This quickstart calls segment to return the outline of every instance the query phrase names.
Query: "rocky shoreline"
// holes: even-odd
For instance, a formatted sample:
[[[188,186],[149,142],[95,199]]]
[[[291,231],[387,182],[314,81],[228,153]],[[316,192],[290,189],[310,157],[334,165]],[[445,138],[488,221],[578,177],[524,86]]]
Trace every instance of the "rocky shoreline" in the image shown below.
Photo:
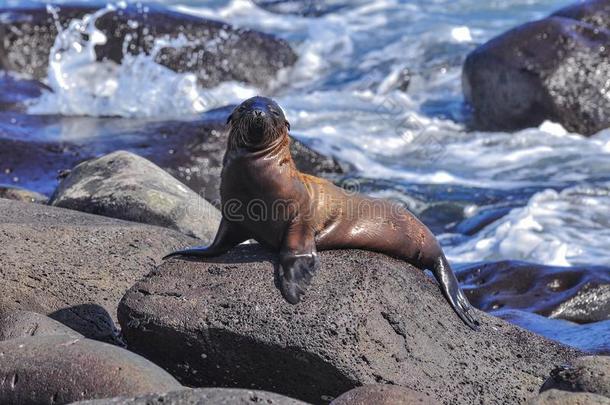
[[[608,332],[608,268],[567,269],[516,262],[472,264],[458,273],[469,298],[480,311],[481,329],[474,333],[458,319],[428,274],[405,263],[377,253],[355,250],[321,252],[322,267],[305,300],[294,307],[283,300],[276,285],[277,256],[256,244],[241,245],[224,256],[205,261],[161,260],[168,252],[187,246],[208,244],[218,228],[219,177],[226,140],[224,124],[231,105],[183,121],[45,116],[31,118],[38,133],[24,133],[14,116],[24,109],[24,98],[3,94],[0,101],[9,131],[0,137],[0,183],[21,185],[0,188],[0,404],[194,404],[412,404],[610,404],[610,339],[598,338],[586,341],[576,323],[592,325],[591,335]],[[478,48],[467,59],[464,71],[465,94],[475,110],[476,125],[490,129],[535,125],[545,119],[562,119],[565,126],[589,134],[607,125],[605,110],[575,109],[585,89],[599,82],[574,80],[564,69],[574,62],[531,52],[561,66],[539,65],[528,52],[553,43],[557,54],[572,56],[572,50],[598,67],[605,68],[606,40],[607,2],[595,1],[556,12],[549,18],[518,28]],[[280,70],[294,64],[297,56],[287,43],[264,33],[234,28],[226,24],[155,9],[147,13],[129,9],[110,13],[99,22],[111,40],[99,55],[120,62],[127,19],[138,20],[140,37],[128,51],[149,50],[154,39],[172,31],[204,43],[221,38],[217,53],[204,59],[193,46],[165,56],[165,65],[176,71],[193,71],[204,87],[228,80],[239,80],[267,87]],[[18,27],[23,36],[8,35],[0,52],[0,66],[41,78],[57,31],[46,10],[11,10],[14,20],[2,20],[3,27]],[[301,171],[334,179],[350,169],[329,156],[321,155],[295,139],[291,150]],[[562,343],[544,338],[546,322],[560,322],[575,332]],[[38,94],[49,89],[35,80],[19,83],[5,77],[0,80],[7,89],[26,86],[22,93]],[[59,13],[60,25],[93,9],[65,7]],[[245,67],[239,57],[267,62],[253,71]],[[303,15],[320,15],[333,7],[298,10]],[[240,69],[226,70],[220,61],[229,58]],[[24,56],[23,41],[39,45]],[[274,4],[264,5],[271,11],[288,12]],[[566,94],[556,92],[557,85],[566,82]],[[581,39],[590,53],[581,54]],[[525,60],[510,59],[517,51]]]
[[[544,390],[538,401],[584,392],[604,398],[608,385],[604,372],[610,358],[602,356],[581,357],[585,354],[538,336],[481,312],[482,329],[476,333],[465,327],[445,303],[433,280],[417,269],[383,255],[362,251],[322,252],[322,268],[305,302],[295,307],[285,303],[274,284],[275,256],[256,245],[242,246],[222,257],[205,262],[173,259],[158,266],[161,256],[175,248],[198,243],[192,238],[164,228],[112,219],[60,208],[0,199],[0,256],[4,258],[2,269],[0,332],[4,383],[0,384],[0,401],[22,401],[25,395],[9,377],[37,383],[28,395],[49,396],[70,401],[118,396],[126,398],[93,403],[141,403],[152,398],[203,398],[227,395],[262,398],[268,395],[277,403],[298,403],[270,394],[258,394],[256,390],[271,391],[314,404],[327,403],[358,386],[380,383],[406,387],[422,394],[429,403],[525,403]],[[115,355],[127,368],[133,356],[121,346],[154,362],[187,387],[246,387],[248,392],[195,390],[166,394],[173,387],[159,388],[151,363],[129,378],[138,378],[145,385],[97,385],[98,381],[115,381],[106,369]],[[58,360],[83,355],[100,357],[87,365],[87,372],[106,377],[68,387],[66,380],[40,367],[69,367],[75,374],[79,370]],[[114,343],[114,349],[88,338]],[[11,347],[33,347],[37,350],[15,350]],[[115,325],[117,313],[121,333]],[[407,391],[404,398],[417,397]],[[157,396],[138,397],[149,392]]]

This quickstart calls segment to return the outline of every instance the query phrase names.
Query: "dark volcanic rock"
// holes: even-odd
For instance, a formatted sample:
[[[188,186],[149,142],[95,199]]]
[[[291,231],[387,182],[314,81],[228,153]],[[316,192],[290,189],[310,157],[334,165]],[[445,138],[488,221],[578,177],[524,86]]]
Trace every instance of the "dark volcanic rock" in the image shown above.
[[[126,350],[107,344],[86,339],[67,336],[37,336],[0,342],[0,404],[63,404],[82,399],[100,398],[124,395],[138,395],[157,390],[166,391],[180,389],[180,385],[172,376],[147,360]]]
[[[588,0],[578,2],[563,8],[552,14],[553,15],[577,20],[605,29],[610,29],[610,2],[607,0]]]
[[[119,300],[131,285],[154,268],[162,256],[167,252],[196,240],[174,231],[163,228],[127,222],[64,209],[0,199],[0,302],[3,306],[46,314],[88,337],[115,342],[116,332],[113,320]]]
[[[351,390],[332,401],[331,405],[367,405],[371,404],[380,405],[414,405],[418,404],[425,405],[434,405],[439,403],[439,399],[433,399],[426,395],[410,389],[393,385],[379,385],[368,385]]]
[[[8,199],[18,201],[34,203],[47,204],[48,199],[45,195],[18,187],[10,186],[4,186],[0,185],[0,198]]]
[[[544,392],[527,403],[529,405],[610,405],[610,399],[599,395],[587,393],[574,393],[557,390],[550,390]]]
[[[462,323],[442,296],[436,284],[421,271],[388,256],[362,251],[321,252],[321,268],[303,302],[293,306],[284,301],[274,283],[275,254],[263,252],[258,245],[245,245],[207,263],[172,259],[131,288],[120,303],[118,314],[129,347],[165,368],[184,384],[198,386],[249,387],[277,392],[314,403],[322,403],[360,385],[375,383],[396,384],[424,393],[448,403],[483,402],[487,404],[517,403],[533,397],[553,366],[578,356],[579,352],[551,342],[481,312],[481,330],[475,333]]]
[[[107,13],[97,19],[96,26],[107,38],[106,44],[95,46],[98,60],[108,59],[119,63],[123,60],[123,47],[133,54],[153,51],[156,39],[184,37],[186,44],[161,50],[156,56],[157,62],[177,72],[193,72],[203,86],[214,86],[221,82],[235,80],[263,87],[272,80],[280,69],[292,66],[298,58],[287,43],[270,35],[250,30],[238,29],[224,23],[175,12],[156,6],[130,5]],[[71,20],[95,12],[97,8],[78,6],[56,6],[57,22],[44,5],[39,7],[0,10],[0,35],[3,39],[0,49],[0,68],[27,74],[36,79],[46,78],[49,52],[57,35],[56,23],[66,28]]]
[[[73,169],[61,183],[50,200],[50,205],[106,216],[170,228],[203,240],[207,244],[211,243],[216,233],[221,217],[220,211],[166,172],[146,159],[125,151],[117,151],[99,158],[82,163]]]
[[[203,389],[193,389],[176,391],[160,394],[150,394],[132,398],[114,398],[94,400],[78,402],[77,405],[151,405],[160,404],[183,405],[242,405],[257,404],[280,405],[306,405],[306,403],[280,395],[268,392],[254,390],[240,389],[212,388],[205,388]]]
[[[225,126],[226,119],[232,110],[231,106],[206,113],[199,117],[184,120],[160,121],[137,119],[43,116],[29,116],[12,113],[0,113],[0,184],[14,184],[50,195],[56,187],[58,174],[66,171],[86,160],[121,149],[132,152],[153,162],[209,201],[219,201],[220,173],[228,135]],[[306,173],[330,177],[345,170],[332,158],[321,155],[293,138],[291,150],[298,168]]]
[[[474,50],[466,59],[463,71],[463,87],[466,100],[473,106],[475,128],[486,130],[513,130],[538,125],[548,119],[558,122],[571,131],[589,135],[610,126],[610,100],[606,95],[610,88],[607,78],[610,74],[610,33],[607,29],[610,19],[610,8],[607,0],[580,3],[544,19],[524,24],[501,35]]]
[[[610,398],[610,356],[586,356],[571,361],[569,364],[558,367],[553,370],[550,377],[545,383],[541,389],[543,391],[554,389],[576,392],[586,392],[601,395]]]
[[[610,320],[610,268],[599,266],[584,266],[566,267],[549,266],[517,261],[501,261],[466,266],[459,270],[459,280],[465,284],[465,291],[472,304],[478,308],[487,312],[492,312],[496,310],[517,309],[525,310],[553,318],[563,319],[579,323],[586,323]]]
[[[2,309],[0,312],[0,341],[36,336],[67,336],[79,339],[82,335],[62,324],[46,316],[34,312],[14,310]]]

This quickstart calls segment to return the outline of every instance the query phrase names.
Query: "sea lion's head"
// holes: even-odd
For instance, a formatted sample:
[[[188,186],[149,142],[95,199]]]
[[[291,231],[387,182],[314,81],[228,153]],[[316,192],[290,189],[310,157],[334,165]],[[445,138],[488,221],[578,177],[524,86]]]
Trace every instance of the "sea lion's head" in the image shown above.
[[[245,147],[249,149],[263,149],[270,146],[283,137],[287,136],[290,126],[281,108],[276,102],[269,98],[257,96],[246,100],[236,107],[228,118],[227,123],[230,127],[229,141],[232,146],[237,147]]]

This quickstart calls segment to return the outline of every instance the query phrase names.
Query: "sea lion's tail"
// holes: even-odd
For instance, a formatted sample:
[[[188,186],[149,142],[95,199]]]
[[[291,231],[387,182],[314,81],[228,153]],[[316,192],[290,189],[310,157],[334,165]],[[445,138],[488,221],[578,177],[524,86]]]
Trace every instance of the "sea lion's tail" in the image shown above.
[[[440,252],[440,255],[435,259],[432,267],[432,271],[440,286],[443,294],[457,314],[467,326],[474,330],[478,330],[479,326],[479,321],[475,318],[473,308],[459,285],[454,273],[451,268],[444,254]]]

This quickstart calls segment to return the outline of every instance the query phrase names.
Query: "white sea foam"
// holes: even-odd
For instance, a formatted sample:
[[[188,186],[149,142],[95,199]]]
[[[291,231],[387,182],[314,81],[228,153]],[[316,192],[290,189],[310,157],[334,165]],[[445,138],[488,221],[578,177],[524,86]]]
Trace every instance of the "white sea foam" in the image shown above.
[[[255,6],[250,0],[218,0],[201,7],[200,2],[184,0],[164,1],[176,10],[277,34],[289,41],[300,57],[295,67],[281,72],[271,94],[284,107],[296,135],[313,142],[316,148],[353,164],[363,177],[420,184],[445,184],[502,191],[519,196],[524,187],[548,188],[534,195],[527,204],[490,225],[471,238],[447,249],[452,260],[522,259],[553,264],[610,263],[607,183],[610,170],[610,130],[588,138],[569,133],[557,123],[545,122],[539,127],[512,133],[469,132],[459,122],[462,114],[461,65],[464,55],[476,45],[517,24],[543,16],[569,2],[519,0],[482,2],[473,0],[413,1],[385,0],[361,3],[318,18],[273,14]],[[196,113],[209,107],[237,102],[261,91],[239,83],[226,83],[214,89],[200,89],[192,75],[175,73],[155,63],[153,55],[127,56],[121,65],[99,63],[91,56],[92,42],[103,40],[84,19],[59,38],[54,48],[48,80],[55,92],[46,94],[31,107],[31,112],[154,117]],[[84,44],[78,33],[82,30],[95,34]],[[470,202],[464,208],[471,214],[479,208]],[[160,41],[159,46],[180,45]]]
[[[552,190],[545,190],[534,195],[525,207],[513,209],[508,215],[486,227],[471,239],[464,243],[447,249],[449,258],[458,262],[468,262],[505,259],[507,258],[563,266],[583,264],[609,265],[610,261],[610,251],[607,246],[610,239],[610,218],[608,214],[610,205],[610,182],[605,185],[598,184],[594,187],[580,186],[566,189],[560,192]]]
[[[38,99],[31,101],[28,112],[35,114],[47,114],[169,118],[199,113],[232,102],[236,102],[245,96],[250,96],[257,91],[236,83],[225,83],[213,89],[202,89],[197,83],[197,77],[190,73],[177,73],[154,61],[162,49],[170,47],[182,47],[189,44],[184,35],[173,38],[158,38],[150,52],[133,55],[125,51],[121,65],[111,61],[97,61],[95,46],[106,43],[107,37],[94,25],[97,18],[116,9],[112,4],[95,13],[73,20],[65,31],[61,29],[50,52],[47,82],[52,91],[46,92]],[[49,6],[49,11],[53,13],[53,8]]]

